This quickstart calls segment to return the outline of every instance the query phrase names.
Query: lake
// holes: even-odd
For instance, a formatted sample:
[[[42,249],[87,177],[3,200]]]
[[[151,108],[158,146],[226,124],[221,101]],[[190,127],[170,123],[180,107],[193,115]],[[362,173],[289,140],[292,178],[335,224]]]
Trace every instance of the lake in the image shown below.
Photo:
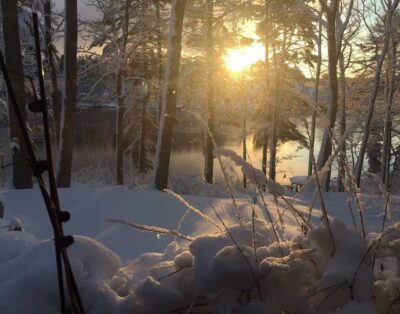
[[[115,142],[114,138],[115,122],[115,108],[84,108],[78,112],[76,122],[76,137],[73,166],[74,177],[79,181],[100,181],[106,183],[112,183],[114,178],[115,160]],[[170,165],[170,176],[174,178],[183,176],[202,177],[204,169],[204,158],[202,138],[198,127],[183,125],[177,125],[174,135],[174,142]],[[277,155],[278,160],[277,171],[277,181],[283,184],[289,184],[289,177],[307,174],[308,154],[308,149],[299,147],[298,143],[291,141],[279,145]],[[217,135],[220,147],[231,149],[242,155],[242,137],[240,129],[225,130],[225,135]],[[252,133],[247,135],[247,146],[251,161],[254,167],[261,168],[262,151],[252,143]],[[8,128],[0,128],[0,151],[4,156],[4,164],[10,163],[10,154]],[[36,132],[37,137],[35,141],[39,155],[43,155],[43,144],[41,140],[40,132]],[[217,180],[222,178],[222,172],[216,159],[214,178]],[[11,166],[2,171],[2,181],[7,180],[11,174]],[[238,173],[238,178],[242,178],[238,168],[226,160],[227,167]],[[316,151],[320,145],[317,138]],[[54,156],[57,148],[53,144]],[[126,160],[127,169],[130,161]],[[127,170],[127,178],[131,177]]]

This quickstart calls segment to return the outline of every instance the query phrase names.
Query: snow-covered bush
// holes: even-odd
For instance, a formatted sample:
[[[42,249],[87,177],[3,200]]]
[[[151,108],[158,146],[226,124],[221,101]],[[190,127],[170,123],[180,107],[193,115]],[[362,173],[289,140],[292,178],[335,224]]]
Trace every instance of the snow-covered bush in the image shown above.
[[[330,221],[335,240],[335,250],[332,256],[332,244],[328,231],[323,227],[313,229],[306,235],[302,235],[277,243],[270,227],[264,220],[255,219],[254,224],[250,221],[230,226],[225,231],[200,236],[189,242],[172,242],[163,254],[149,254],[143,256],[123,269],[114,279],[116,290],[129,295],[129,301],[135,313],[185,313],[190,309],[207,313],[328,313],[340,310],[340,313],[376,313],[373,295],[378,297],[377,302],[381,303],[380,308],[388,307],[391,300],[398,296],[397,277],[390,276],[386,279],[382,278],[374,283],[374,273],[371,266],[372,256],[365,257],[368,250],[368,242],[357,231],[350,229],[344,224],[336,220]],[[399,244],[387,238],[386,243]]]

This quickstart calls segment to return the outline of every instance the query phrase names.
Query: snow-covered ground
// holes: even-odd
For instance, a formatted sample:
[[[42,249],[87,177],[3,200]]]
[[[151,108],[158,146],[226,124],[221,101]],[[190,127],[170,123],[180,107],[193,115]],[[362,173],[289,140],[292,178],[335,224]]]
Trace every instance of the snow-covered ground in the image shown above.
[[[347,193],[327,193],[324,198],[335,243],[334,249],[327,228],[321,225],[321,210],[313,209],[310,228],[305,228],[299,215],[293,216],[293,210],[299,211],[307,221],[312,195],[303,196],[299,199],[286,198],[294,205],[292,210],[283,199],[278,199],[279,213],[273,196],[265,194],[264,199],[273,219],[277,236],[273,231],[262,197],[256,194],[242,195],[236,199],[237,210],[230,198],[183,196],[188,204],[167,193],[123,187],[103,187],[76,186],[69,189],[59,189],[62,207],[71,213],[72,219],[64,225],[65,233],[74,235],[76,241],[68,250],[83,302],[88,313],[278,313],[285,310],[289,313],[326,313],[341,309],[341,313],[371,313],[387,311],[392,301],[399,297],[398,255],[400,231],[392,227],[382,238],[375,272],[372,271],[372,256],[363,259],[370,244],[376,246],[374,240],[381,228],[384,206],[382,196],[362,196],[363,218],[368,237],[365,241],[362,236],[360,219],[355,200],[351,201],[354,221],[350,212]],[[10,190],[0,192],[5,213],[0,226],[6,226],[18,217],[24,231],[9,231],[5,228],[0,229],[0,313],[55,313],[59,312],[54,248],[49,220],[39,190]],[[145,232],[114,220],[164,228]],[[393,224],[398,198],[392,198],[392,211],[387,225]],[[162,234],[172,230],[187,239]],[[256,216],[252,220],[253,207]]]

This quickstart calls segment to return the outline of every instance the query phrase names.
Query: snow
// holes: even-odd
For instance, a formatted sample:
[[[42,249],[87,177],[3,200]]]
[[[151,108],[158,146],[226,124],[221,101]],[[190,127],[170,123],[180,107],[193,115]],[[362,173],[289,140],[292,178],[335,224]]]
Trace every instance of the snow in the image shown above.
[[[255,185],[261,187],[259,186],[265,185],[268,191],[273,194],[278,195],[282,195],[286,192],[283,186],[276,182],[271,180],[268,180],[264,174],[261,170],[254,167],[249,163],[247,162],[234,151],[232,150],[220,148],[214,149],[214,153],[216,157],[223,156],[229,158],[238,166],[240,166],[243,173],[249,181]]]
[[[306,184],[308,180],[308,176],[294,176],[290,178],[290,181],[292,185],[294,184],[302,186]]]
[[[327,230],[320,221],[321,212],[317,207],[312,211],[311,222],[312,229],[305,234],[289,211],[284,211],[286,203],[278,200],[285,232],[281,229],[274,196],[265,193],[264,198],[278,232],[279,244],[266,216],[264,204],[256,196],[253,202],[243,195],[236,200],[242,218],[239,222],[231,199],[175,195],[172,191],[162,192],[124,187],[102,187],[76,186],[69,189],[59,189],[62,207],[71,212],[71,220],[64,225],[65,233],[74,235],[75,242],[68,250],[71,263],[83,303],[88,313],[164,313],[177,310],[198,312],[229,313],[278,313],[282,311],[305,313],[385,313],[389,310],[391,302],[399,297],[399,271],[400,227],[397,222],[380,234],[384,201],[382,197],[363,195],[365,223],[368,235],[364,240],[359,227],[355,230],[348,210],[346,193],[328,193],[324,195],[335,244],[335,251],[332,257],[332,242]],[[59,309],[54,247],[50,224],[38,189],[1,191],[1,198],[5,211],[1,226],[7,226],[18,221],[23,231],[0,230],[0,308],[2,313],[57,313]],[[313,195],[306,195],[299,199],[289,198],[297,210],[306,214]],[[373,254],[364,257],[369,248],[375,248],[379,240],[375,269],[372,268]]]

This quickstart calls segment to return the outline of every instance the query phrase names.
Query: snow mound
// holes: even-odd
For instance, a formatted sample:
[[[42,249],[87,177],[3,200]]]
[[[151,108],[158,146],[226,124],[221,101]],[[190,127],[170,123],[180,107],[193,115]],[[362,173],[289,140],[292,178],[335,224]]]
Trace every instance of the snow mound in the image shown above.
[[[368,247],[368,242],[357,232],[338,221],[332,220],[331,225],[334,236],[336,249],[332,257],[332,243],[326,228],[316,228],[308,233],[282,242],[278,244],[270,227],[265,221],[257,219],[253,222],[242,223],[228,227],[229,232],[219,232],[197,237],[188,245],[182,246],[174,241],[163,255],[145,255],[121,271],[114,279],[120,278],[120,289],[127,291],[130,287],[129,301],[135,313],[164,313],[169,312],[184,313],[190,309],[215,313],[280,313],[284,312],[315,313],[330,313],[339,310],[343,313],[373,313],[372,292],[374,274],[371,265],[371,258],[363,259]]]
[[[52,240],[38,241],[32,236],[23,232],[3,232],[0,237],[0,249],[2,253],[0,259],[0,301],[2,313],[59,313],[59,301],[54,244]],[[76,236],[74,244],[68,250],[71,264],[83,302],[90,313],[112,313],[118,306],[119,299],[116,293],[109,288],[109,281],[122,265],[118,256],[95,240],[85,237]]]

